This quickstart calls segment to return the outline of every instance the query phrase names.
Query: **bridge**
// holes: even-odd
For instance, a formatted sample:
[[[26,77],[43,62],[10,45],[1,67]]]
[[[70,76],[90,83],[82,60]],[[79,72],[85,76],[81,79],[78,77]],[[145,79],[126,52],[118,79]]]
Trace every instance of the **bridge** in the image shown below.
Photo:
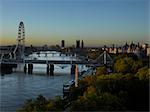
[[[33,68],[33,64],[47,64],[47,74],[49,74],[53,75],[54,73],[54,64],[70,64],[71,66],[71,74],[75,74],[75,65],[81,64],[83,65],[96,66],[100,66],[104,65],[111,66],[113,63],[111,58],[107,52],[105,50],[97,59],[88,61],[89,60],[84,60],[83,58],[78,60],[45,60],[29,59],[20,60],[22,59],[19,60],[15,59],[3,59],[0,61],[1,69],[1,73],[3,74],[8,73],[12,73],[14,67],[15,69],[17,66],[22,64],[23,65],[24,73],[26,73],[28,71],[29,74],[32,74]],[[50,70],[50,74],[49,72]]]
[[[111,65],[113,63],[112,59],[108,53],[106,52],[108,51],[104,51],[103,53],[94,60],[86,60],[86,58],[82,56],[81,55],[81,59],[79,55],[78,59],[79,57],[79,60],[51,60],[45,59],[47,60],[40,60],[39,58],[39,60],[35,58],[36,59],[30,59],[32,58],[27,59],[23,58],[25,59],[18,59],[20,60],[14,59],[1,59],[0,62],[2,64],[20,64],[18,63],[26,64],[30,64],[28,63],[33,64],[78,64],[93,65]]]
[[[45,59],[47,60],[35,59],[28,58],[28,60],[25,56],[25,32],[24,23],[21,21],[19,24],[18,32],[17,43],[13,51],[10,47],[8,51],[0,54],[1,60],[0,58],[1,71],[2,69],[2,65],[4,70],[5,68],[7,72],[7,66],[12,65],[24,64],[25,66],[24,70],[25,69],[30,68],[28,69],[33,69],[33,64],[47,64],[47,68],[49,72],[49,65],[60,64],[70,64],[74,67],[75,64],[81,64],[94,66],[107,65],[112,65],[112,59],[109,54],[105,51],[99,56],[94,60],[84,58],[86,57],[81,56],[77,56],[78,58],[78,60],[51,60]],[[48,53],[44,53],[46,58],[48,54],[52,54],[54,57],[55,53],[56,52],[50,53],[46,52]],[[62,54],[70,55],[74,55],[76,54],[68,53],[63,53]],[[37,52],[38,57],[40,57],[40,52]],[[29,65],[27,68],[26,65]],[[7,57],[8,56],[8,58],[4,58]],[[60,55],[61,57],[61,52]],[[5,56],[6,54],[7,56]]]
[[[80,60],[82,61],[77,61],[63,60],[7,60],[9,59],[6,60],[2,59],[4,60],[0,62],[2,64],[20,64],[18,63],[22,64],[20,63],[25,64],[83,64],[87,65],[98,64],[97,62],[93,61],[84,61]]]

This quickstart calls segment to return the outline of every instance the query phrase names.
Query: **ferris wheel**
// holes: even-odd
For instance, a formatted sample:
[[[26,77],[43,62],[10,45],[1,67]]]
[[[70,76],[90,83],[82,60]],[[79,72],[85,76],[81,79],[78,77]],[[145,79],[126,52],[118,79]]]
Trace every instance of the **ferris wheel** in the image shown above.
[[[14,58],[15,59],[24,59],[24,55],[25,45],[25,32],[24,23],[21,21],[19,24],[18,31],[17,44],[13,52]]]

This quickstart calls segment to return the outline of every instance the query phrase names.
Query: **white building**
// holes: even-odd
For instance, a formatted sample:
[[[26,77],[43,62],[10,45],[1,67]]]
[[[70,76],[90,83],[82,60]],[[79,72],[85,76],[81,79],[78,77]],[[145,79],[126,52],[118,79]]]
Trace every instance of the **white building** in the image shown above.
[[[147,56],[150,56],[150,47],[148,47],[147,50]]]

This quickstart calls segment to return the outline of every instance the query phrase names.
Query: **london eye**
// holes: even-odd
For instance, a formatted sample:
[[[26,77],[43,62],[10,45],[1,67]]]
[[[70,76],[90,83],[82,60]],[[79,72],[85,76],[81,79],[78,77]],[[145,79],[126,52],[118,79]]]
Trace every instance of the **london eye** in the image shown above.
[[[16,59],[24,59],[24,55],[25,43],[25,32],[24,23],[21,21],[19,24],[18,31],[17,44],[13,52],[15,60]]]

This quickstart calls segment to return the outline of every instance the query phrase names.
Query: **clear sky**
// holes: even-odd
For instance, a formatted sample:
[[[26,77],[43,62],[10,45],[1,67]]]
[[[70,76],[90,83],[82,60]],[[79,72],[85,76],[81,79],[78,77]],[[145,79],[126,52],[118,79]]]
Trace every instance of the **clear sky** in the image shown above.
[[[51,45],[60,44],[61,40],[65,40],[66,45],[70,45],[75,44],[77,39],[83,39],[86,46],[98,46],[106,44],[120,44],[133,41],[136,42],[147,42],[149,34],[148,26],[149,22],[148,16],[149,0],[0,0],[0,39],[1,45],[11,44],[15,44],[16,42],[18,26],[20,21],[23,21],[25,25],[26,44],[29,45],[31,44],[36,45],[42,45],[46,44]]]

